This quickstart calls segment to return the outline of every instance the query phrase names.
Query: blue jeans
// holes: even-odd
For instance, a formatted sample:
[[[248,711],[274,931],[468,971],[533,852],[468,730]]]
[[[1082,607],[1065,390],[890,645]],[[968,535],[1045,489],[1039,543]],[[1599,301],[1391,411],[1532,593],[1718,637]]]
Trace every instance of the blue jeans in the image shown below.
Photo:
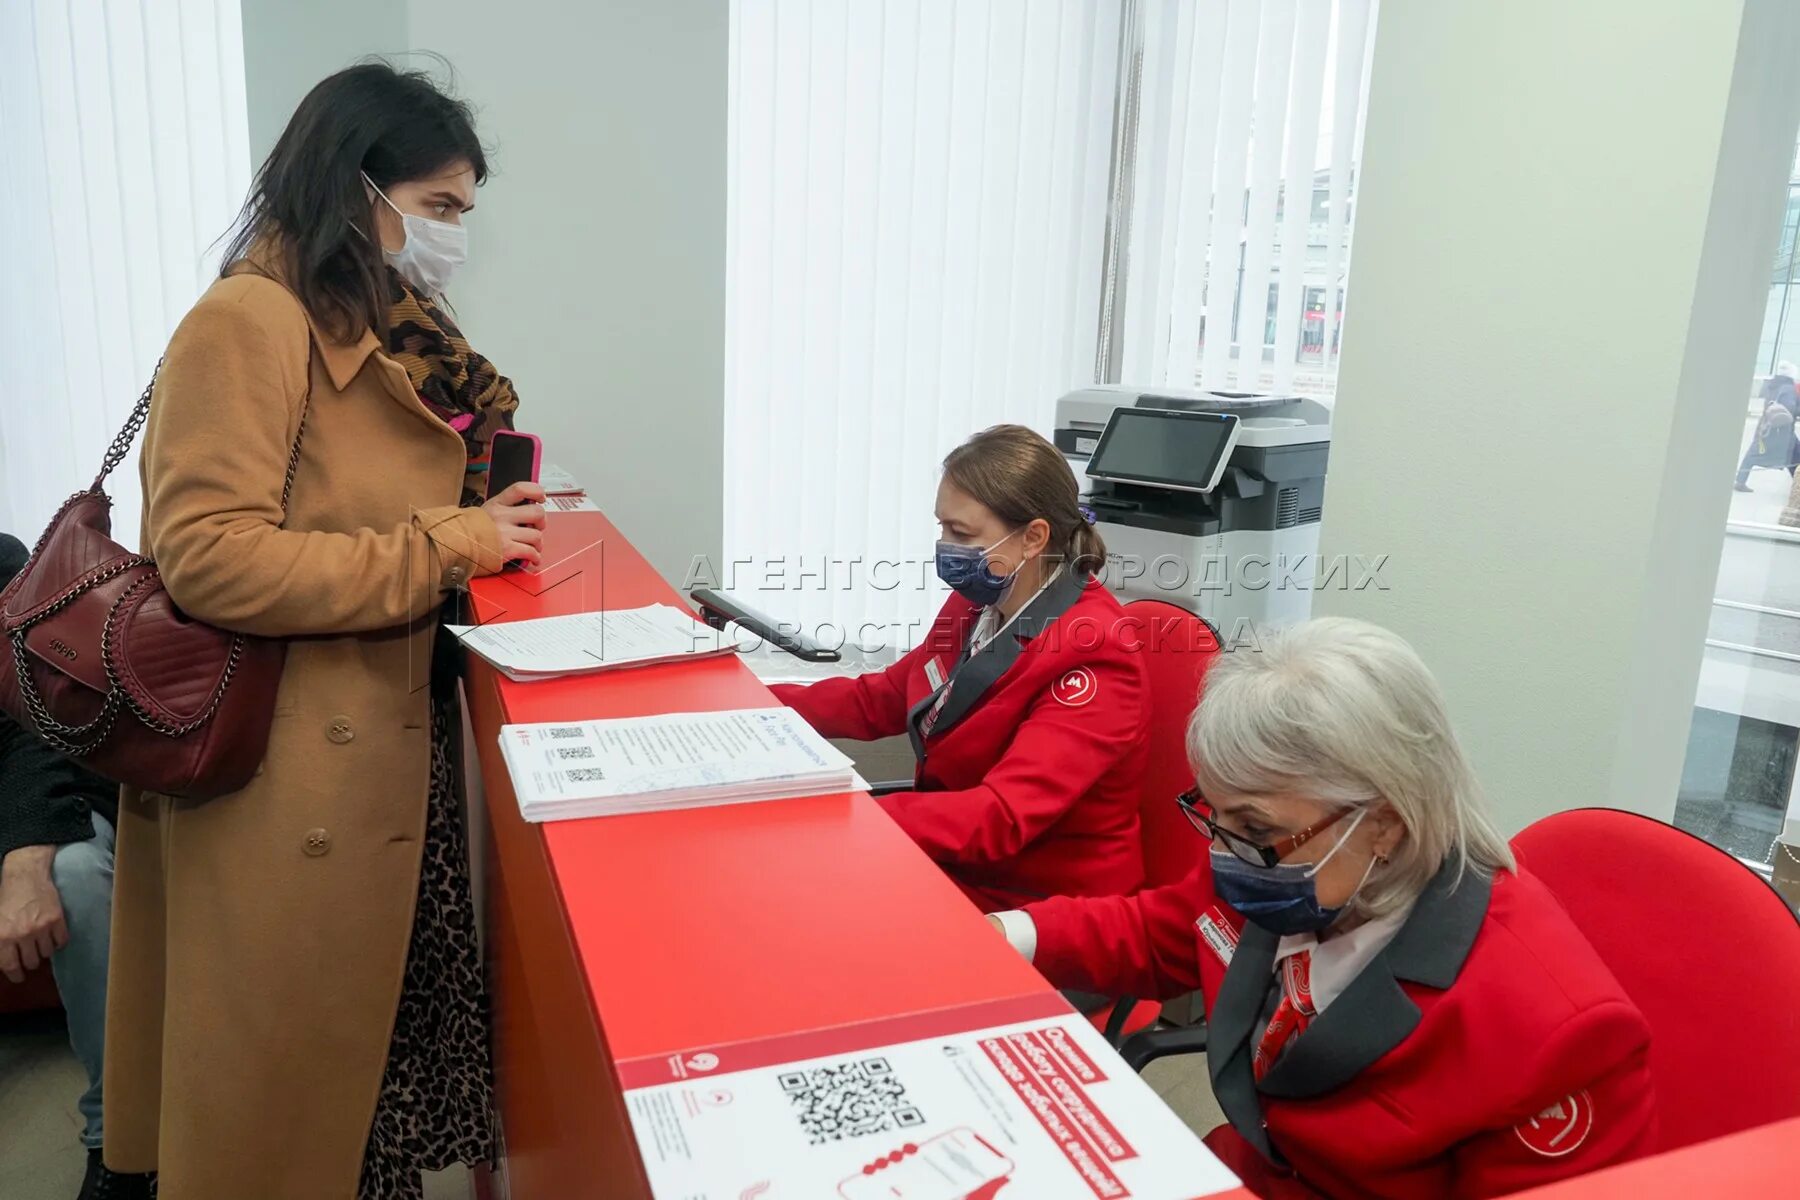
[[[102,1072],[114,866],[115,832],[105,818],[93,815],[94,838],[57,847],[51,874],[64,912],[69,938],[67,945],[53,956],[50,962],[67,1017],[72,1048],[85,1069],[89,1085],[78,1104],[85,1123],[81,1142],[90,1149],[102,1146]]]

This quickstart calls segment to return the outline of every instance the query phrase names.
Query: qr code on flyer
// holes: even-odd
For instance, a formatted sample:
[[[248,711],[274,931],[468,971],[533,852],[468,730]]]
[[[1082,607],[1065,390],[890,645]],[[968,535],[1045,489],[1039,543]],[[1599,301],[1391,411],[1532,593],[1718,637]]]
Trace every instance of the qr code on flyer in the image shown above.
[[[802,1129],[812,1145],[917,1127],[925,1122],[925,1117],[909,1100],[906,1091],[885,1058],[876,1057],[782,1074],[778,1080]]]

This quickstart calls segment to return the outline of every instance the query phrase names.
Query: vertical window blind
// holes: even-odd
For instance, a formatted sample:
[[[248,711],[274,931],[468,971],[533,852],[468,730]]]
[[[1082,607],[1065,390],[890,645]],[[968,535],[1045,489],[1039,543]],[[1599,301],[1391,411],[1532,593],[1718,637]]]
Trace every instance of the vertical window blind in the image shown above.
[[[736,0],[731,8],[726,383],[725,582],[777,618],[873,648],[912,644],[942,599],[932,568],[934,497],[941,457],[975,430],[1007,420],[1049,430],[1056,397],[1093,374],[1120,11],[1116,0]]]
[[[61,502],[92,479],[106,447],[144,386],[175,324],[217,272],[217,245],[244,197],[250,172],[238,0],[144,0],[140,3],[67,3],[63,0],[7,0],[0,4],[0,283],[0,527],[30,544]],[[113,485],[115,538],[127,546],[137,545],[140,501],[133,462],[126,462]]]
[[[1335,379],[1376,0],[1245,0],[1205,5],[1180,0],[1145,0],[1145,43],[1123,337],[1123,380],[1181,387],[1332,394]]]
[[[1126,384],[1332,393],[1334,386],[1376,0],[927,0],[737,0],[732,4],[728,212],[725,562],[715,576],[773,615],[828,638],[909,646],[942,599],[929,566],[937,462],[978,428],[1010,420],[1050,433],[1056,397],[1115,368]],[[1104,294],[1107,351],[1098,366]]]

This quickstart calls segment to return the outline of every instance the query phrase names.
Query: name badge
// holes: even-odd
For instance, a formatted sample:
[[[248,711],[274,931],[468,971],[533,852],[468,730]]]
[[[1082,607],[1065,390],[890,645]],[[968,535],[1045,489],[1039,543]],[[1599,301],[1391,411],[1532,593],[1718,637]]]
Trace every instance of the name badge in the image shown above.
[[[925,661],[924,669],[930,688],[934,692],[942,688],[944,683],[944,676],[941,666],[936,658],[929,658]]]
[[[1202,940],[1223,964],[1229,967],[1238,942],[1237,932],[1218,910],[1214,909],[1198,919],[1196,927]]]

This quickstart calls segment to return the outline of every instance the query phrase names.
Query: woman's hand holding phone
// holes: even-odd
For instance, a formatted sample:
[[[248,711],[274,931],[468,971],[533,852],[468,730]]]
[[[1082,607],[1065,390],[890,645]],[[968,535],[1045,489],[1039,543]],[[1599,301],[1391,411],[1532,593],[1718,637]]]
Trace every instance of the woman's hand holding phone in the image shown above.
[[[518,562],[534,567],[541,565],[546,493],[536,482],[517,482],[509,485],[498,495],[485,502],[482,507],[494,521],[499,531],[504,560],[509,563]]]

